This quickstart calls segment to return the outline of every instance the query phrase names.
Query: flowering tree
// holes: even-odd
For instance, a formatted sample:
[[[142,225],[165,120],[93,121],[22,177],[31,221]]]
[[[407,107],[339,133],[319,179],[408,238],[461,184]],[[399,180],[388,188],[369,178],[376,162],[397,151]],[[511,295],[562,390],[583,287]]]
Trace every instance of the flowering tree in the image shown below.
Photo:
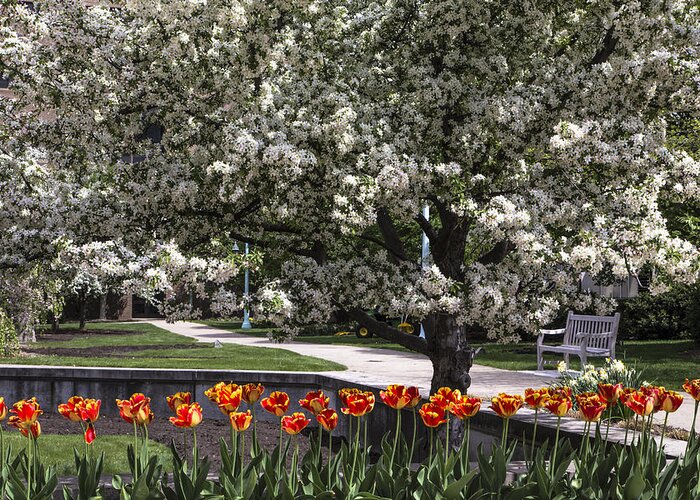
[[[0,135],[0,147],[13,164],[42,165],[49,176],[72,187],[70,201],[62,199],[63,227],[87,227],[90,238],[117,238],[133,248],[147,240],[172,242],[190,256],[203,255],[239,239],[284,260],[279,277],[258,290],[260,307],[293,332],[294,323],[326,320],[340,309],[386,338],[429,356],[435,368],[433,384],[467,389],[472,356],[467,334],[477,330],[507,341],[549,322],[562,308],[606,307],[578,289],[578,276],[583,271],[625,276],[653,264],[662,279],[695,279],[697,248],[668,234],[659,201],[697,197],[698,162],[664,139],[669,112],[698,113],[698,7],[685,2],[548,2],[400,1],[396,2],[195,0],[127,1],[119,8],[83,7],[77,1],[44,1],[38,13],[13,4],[3,7],[0,68],[10,79],[14,98],[0,101],[5,129]],[[411,336],[371,319],[365,312],[378,307],[388,315],[409,315],[423,320],[427,338]],[[431,243],[431,263],[421,268],[418,252],[421,231]],[[426,203],[432,216],[422,216]]]

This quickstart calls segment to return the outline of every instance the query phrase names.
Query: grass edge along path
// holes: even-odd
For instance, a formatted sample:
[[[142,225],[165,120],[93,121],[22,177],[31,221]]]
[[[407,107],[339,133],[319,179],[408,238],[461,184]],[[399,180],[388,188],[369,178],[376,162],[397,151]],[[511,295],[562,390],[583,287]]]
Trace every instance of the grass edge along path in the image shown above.
[[[37,342],[28,347],[39,352],[12,357],[0,357],[0,364],[27,365],[103,367],[182,369],[212,369],[280,371],[307,371],[312,372],[345,370],[346,366],[318,358],[302,355],[280,348],[256,347],[225,343],[221,348],[215,348],[213,343],[197,342],[193,339],[167,331],[150,324],[141,322],[102,322],[89,324],[85,333],[71,333],[72,338],[60,339],[60,334],[48,340],[40,334]],[[100,334],[100,330],[134,331],[134,335],[109,333]],[[65,330],[77,325],[65,324]],[[42,353],[42,349],[54,350]],[[113,355],[109,354],[110,349],[114,351]]]

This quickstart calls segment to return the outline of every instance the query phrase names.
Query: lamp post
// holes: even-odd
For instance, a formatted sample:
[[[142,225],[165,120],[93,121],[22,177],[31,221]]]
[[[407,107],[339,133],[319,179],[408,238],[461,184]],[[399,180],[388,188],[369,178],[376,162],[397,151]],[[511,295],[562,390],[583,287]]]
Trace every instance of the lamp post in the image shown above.
[[[429,248],[429,240],[424,231],[422,234],[421,265],[422,270],[427,267],[429,262],[430,249]],[[422,214],[425,219],[429,221],[429,206],[427,203],[423,208]],[[425,338],[425,333],[424,328],[421,321],[419,337]]]
[[[249,316],[249,310],[247,305],[249,296],[249,271],[247,266],[244,273],[244,294],[245,304],[243,314],[243,321],[241,327],[243,329],[251,329],[252,327]],[[247,256],[249,253],[249,244],[245,242],[244,247],[244,254]],[[238,253],[240,251],[238,246],[235,241],[233,248],[234,253]]]

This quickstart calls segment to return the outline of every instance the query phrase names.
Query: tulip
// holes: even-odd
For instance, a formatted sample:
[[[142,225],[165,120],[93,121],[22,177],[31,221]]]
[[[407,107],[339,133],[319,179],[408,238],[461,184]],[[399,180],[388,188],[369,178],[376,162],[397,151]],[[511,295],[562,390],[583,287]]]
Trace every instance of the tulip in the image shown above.
[[[8,410],[7,412],[7,407],[4,400],[4,397],[0,397],[0,421],[4,420],[7,416]]]
[[[43,414],[43,410],[41,410],[40,406],[37,402],[36,398],[33,397],[29,399],[16,402],[10,412],[14,414],[9,420],[9,424],[21,431],[29,431],[33,425],[37,422],[38,417]]]
[[[665,418],[659,447],[662,447],[665,435],[667,425],[668,415],[678,410],[682,404],[684,399],[682,395],[675,391],[667,390],[661,396],[660,406],[662,410],[665,411]]]
[[[448,387],[440,387],[434,394],[430,396],[430,402],[431,402],[440,406],[445,410],[448,410],[451,403],[452,403],[461,397],[461,392],[458,390],[453,390]]]
[[[322,390],[308,392],[305,398],[299,400],[299,405],[303,408],[311,412],[315,416],[328,407],[330,399],[324,394]]]
[[[339,398],[343,406],[348,406],[347,403],[347,397],[350,395],[360,394],[365,392],[361,390],[356,388],[343,388],[338,391]]]
[[[661,407],[661,397],[666,390],[661,386],[642,386],[638,391],[642,393],[653,398],[654,402],[653,413],[660,411]]]
[[[89,445],[90,444],[95,440],[96,436],[96,435],[93,423],[89,423],[85,431],[84,436],[85,443]]]
[[[422,405],[421,409],[418,411],[425,426],[431,428],[436,428],[440,425],[446,422],[446,412],[443,406],[435,403],[430,402]]]
[[[380,397],[387,406],[396,410],[401,410],[413,401],[413,396],[404,385],[389,385],[386,390],[380,391]]]
[[[182,404],[191,404],[191,392],[177,392],[171,396],[167,396],[166,399],[168,405],[171,411],[175,412],[178,407]]]
[[[421,400],[421,396],[417,387],[411,386],[406,388],[407,397],[410,397],[410,400],[405,407],[414,408],[419,404]]]
[[[695,435],[695,427],[697,416],[698,411],[698,407],[700,404],[700,379],[695,379],[691,381],[687,377],[683,386],[684,391],[691,395],[691,397],[695,400],[695,404],[694,415],[691,427],[690,435],[693,436]],[[688,445],[685,451],[687,452]],[[690,440],[687,442],[690,443]]]
[[[525,393],[524,402],[532,409],[536,411],[544,407],[544,403],[546,398],[550,396],[550,389],[545,387],[538,389],[529,388],[525,389]]]
[[[501,392],[498,396],[492,398],[490,408],[498,415],[503,418],[508,419],[517,413],[524,403],[523,397],[516,395],[509,395]]]
[[[80,408],[83,403],[83,398],[79,396],[74,396],[69,398],[68,402],[63,404],[58,404],[58,412],[63,416],[73,422],[82,422],[82,418],[80,414]]]
[[[204,392],[205,396],[213,403],[218,404],[218,395],[221,389],[226,385],[225,382],[219,382]]]
[[[289,397],[287,393],[279,391],[275,391],[268,396],[268,397],[261,400],[261,406],[267,411],[281,418],[285,414],[289,407],[290,403]]]
[[[308,419],[303,413],[299,412],[295,412],[291,415],[282,417],[281,422],[282,428],[287,434],[291,435],[295,435],[302,431],[311,421],[311,419]]]
[[[633,411],[636,415],[644,417],[648,416],[653,412],[655,404],[655,399],[653,395],[649,395],[637,390],[635,393],[629,395],[626,399],[624,404]]]
[[[197,402],[189,404],[184,403],[176,408],[176,415],[169,418],[170,422],[177,427],[184,428],[193,428],[200,424],[202,420],[202,410],[200,405]]]
[[[333,409],[327,408],[319,413],[316,418],[319,423],[325,431],[332,432],[337,426],[339,421],[339,417],[337,411]]]
[[[351,394],[347,396],[345,401],[346,407],[340,409],[344,414],[348,414],[355,417],[361,417],[369,413],[373,410],[375,402],[375,397],[373,393],[369,392],[361,392],[359,393]]]
[[[41,427],[40,422],[36,421],[27,429],[19,428],[20,433],[25,437],[31,437],[36,440],[41,434]]]
[[[149,414],[152,414],[150,407],[150,398],[140,393],[135,393],[127,400],[123,400],[117,399],[116,402],[120,412],[120,416],[128,423],[134,423],[142,425],[150,422],[152,418],[149,421]]]
[[[242,386],[242,399],[250,406],[254,405],[260,398],[263,393],[265,389],[263,385],[253,383],[249,383]]]
[[[4,448],[4,432],[0,424],[0,472],[4,471],[4,461],[5,457]],[[5,402],[4,397],[0,397],[0,421],[4,420],[7,416],[8,411]]]
[[[598,383],[598,394],[603,401],[610,407],[615,404],[616,404],[621,395],[623,391],[623,387],[621,383],[614,384],[610,384]]]
[[[89,399],[85,399],[82,404],[80,408],[80,417],[83,422],[88,423],[95,423],[98,419],[101,406],[101,400]]]
[[[466,430],[463,436],[461,449],[466,450],[468,459],[468,454],[470,439],[470,426],[471,418],[479,412],[482,402],[481,398],[477,397],[471,397],[467,395],[461,395],[458,399],[450,404],[449,412],[461,420],[466,420]]]
[[[244,412],[232,412],[229,416],[230,422],[233,429],[237,432],[242,432],[248,429],[251,423],[253,418],[249,409],[248,411]]]
[[[217,395],[217,406],[222,413],[227,416],[236,411],[240,405],[242,398],[242,388],[235,384],[229,384],[223,386]]]
[[[605,401],[596,394],[592,393],[594,395],[586,397],[580,394],[576,397],[579,410],[584,421],[589,422],[598,422],[607,407]]]
[[[545,400],[545,408],[551,413],[559,418],[560,418],[566,415],[572,407],[572,401],[570,397],[562,393],[556,393]]]

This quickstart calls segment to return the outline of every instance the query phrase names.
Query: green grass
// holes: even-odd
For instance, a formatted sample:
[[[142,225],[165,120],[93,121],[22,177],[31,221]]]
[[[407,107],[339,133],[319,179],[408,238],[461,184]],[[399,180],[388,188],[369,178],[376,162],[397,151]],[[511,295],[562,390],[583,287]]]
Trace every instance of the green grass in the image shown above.
[[[91,323],[88,327],[92,332],[88,334],[81,334],[70,340],[40,340],[31,347],[38,348],[60,348],[69,350],[58,354],[11,357],[0,357],[0,363],[7,364],[60,366],[87,366],[141,368],[197,369],[225,369],[291,371],[331,371],[347,369],[342,365],[313,357],[305,356],[283,349],[245,346],[225,344],[220,348],[214,348],[212,343],[197,343],[206,347],[192,348],[195,340],[143,323]],[[96,347],[114,348],[118,355],[111,356],[80,353],[71,354],[70,350]],[[135,331],[134,335],[99,334],[94,332],[107,329]],[[119,347],[130,347],[143,346],[141,350],[126,350],[118,352]],[[174,347],[163,349],[149,349],[148,346],[166,346],[167,344]],[[69,324],[67,328],[74,326]]]
[[[84,443],[82,435],[60,435],[42,434],[38,440],[41,461],[46,465],[56,465],[58,476],[76,475],[73,451],[75,447],[82,456],[84,448]],[[127,446],[133,442],[133,436],[126,436],[110,435],[108,436],[98,436],[93,445],[96,457],[103,451],[105,455],[103,475],[130,473],[126,455]],[[162,444],[149,440],[149,453],[158,457],[158,460],[168,472],[172,470],[172,458],[170,450]],[[17,433],[6,432],[4,438],[5,446],[11,446],[13,455],[14,456],[25,447],[27,440]]]

